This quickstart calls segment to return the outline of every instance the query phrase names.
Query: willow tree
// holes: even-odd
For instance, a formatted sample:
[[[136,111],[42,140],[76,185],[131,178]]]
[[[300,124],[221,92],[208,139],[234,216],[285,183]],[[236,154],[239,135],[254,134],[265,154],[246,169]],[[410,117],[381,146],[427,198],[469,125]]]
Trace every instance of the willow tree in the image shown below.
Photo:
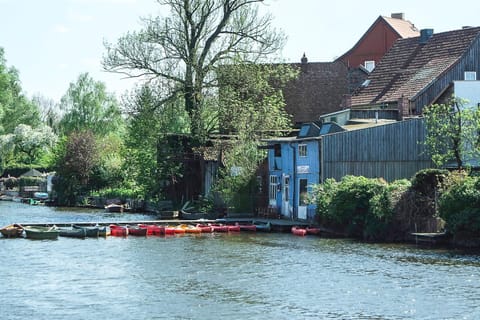
[[[229,64],[235,56],[250,61],[258,61],[276,52],[283,46],[285,36],[272,27],[272,16],[259,14],[259,5],[264,0],[157,0],[158,4],[170,8],[170,15],[166,17],[153,17],[143,18],[143,27],[140,31],[127,33],[117,40],[116,44],[105,43],[107,51],[102,64],[107,71],[125,74],[129,77],[138,77],[159,82],[164,90],[160,104],[181,97],[190,119],[190,130],[193,137],[201,140],[206,136],[203,111],[206,94],[216,81],[216,68],[221,64]]]

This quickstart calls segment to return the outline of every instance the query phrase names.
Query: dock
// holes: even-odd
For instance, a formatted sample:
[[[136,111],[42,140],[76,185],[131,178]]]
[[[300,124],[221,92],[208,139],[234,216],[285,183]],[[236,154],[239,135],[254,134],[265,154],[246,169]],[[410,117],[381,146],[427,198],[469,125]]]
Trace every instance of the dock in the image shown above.
[[[447,243],[449,236],[446,232],[438,232],[434,233],[410,233],[413,238],[416,244],[436,245],[443,244]]]

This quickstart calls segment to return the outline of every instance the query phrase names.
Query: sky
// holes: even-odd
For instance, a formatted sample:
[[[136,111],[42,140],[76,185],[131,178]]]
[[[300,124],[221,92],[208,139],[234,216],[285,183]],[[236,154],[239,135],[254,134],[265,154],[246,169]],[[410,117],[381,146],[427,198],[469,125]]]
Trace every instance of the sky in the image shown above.
[[[131,89],[137,80],[126,79],[120,75],[103,71],[101,65],[102,56],[106,53],[104,42],[115,43],[118,38],[128,32],[142,28],[141,17],[154,16],[165,16],[169,13],[154,0],[0,0],[0,46],[4,49],[7,66],[13,66],[19,71],[20,79],[24,92],[27,96],[40,95],[58,101],[66,92],[70,83],[74,83],[81,73],[88,72],[95,80],[105,82],[108,91],[120,96],[127,90]],[[400,12],[419,29],[432,28],[435,33],[459,29],[465,26],[480,26],[480,0],[459,0],[445,3],[437,0],[362,0],[335,0],[331,1],[317,0],[265,0],[261,8],[261,12],[270,13],[273,17],[273,25],[284,32],[288,39],[282,54],[284,62],[299,62],[304,52],[310,62],[328,62],[343,54],[354,45],[380,15],[385,16]]]

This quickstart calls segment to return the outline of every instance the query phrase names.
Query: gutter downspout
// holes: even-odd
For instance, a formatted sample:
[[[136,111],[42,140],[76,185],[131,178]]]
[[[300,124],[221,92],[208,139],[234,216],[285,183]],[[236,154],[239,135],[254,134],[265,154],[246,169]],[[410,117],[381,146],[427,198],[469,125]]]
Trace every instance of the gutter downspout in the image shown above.
[[[293,160],[292,177],[293,184],[292,201],[293,206],[292,207],[293,210],[291,218],[293,221],[297,216],[298,206],[296,202],[296,188],[296,181],[297,183],[296,174],[296,150],[294,146],[293,147],[292,142],[289,142],[289,146],[293,151],[292,156]]]
[[[324,147],[323,138],[321,138],[320,141],[320,152],[319,156],[320,166],[320,183],[323,183],[324,181]]]

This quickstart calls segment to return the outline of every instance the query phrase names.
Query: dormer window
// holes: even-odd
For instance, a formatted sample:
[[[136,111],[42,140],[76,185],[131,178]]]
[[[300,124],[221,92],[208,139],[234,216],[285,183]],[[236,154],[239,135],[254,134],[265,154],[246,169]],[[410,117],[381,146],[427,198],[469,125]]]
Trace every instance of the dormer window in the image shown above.
[[[474,81],[478,80],[476,78],[476,72],[474,71],[465,71],[464,74],[464,80],[469,81]]]
[[[365,68],[368,72],[372,72],[375,67],[375,61],[371,60],[368,60],[364,62],[364,66]]]

